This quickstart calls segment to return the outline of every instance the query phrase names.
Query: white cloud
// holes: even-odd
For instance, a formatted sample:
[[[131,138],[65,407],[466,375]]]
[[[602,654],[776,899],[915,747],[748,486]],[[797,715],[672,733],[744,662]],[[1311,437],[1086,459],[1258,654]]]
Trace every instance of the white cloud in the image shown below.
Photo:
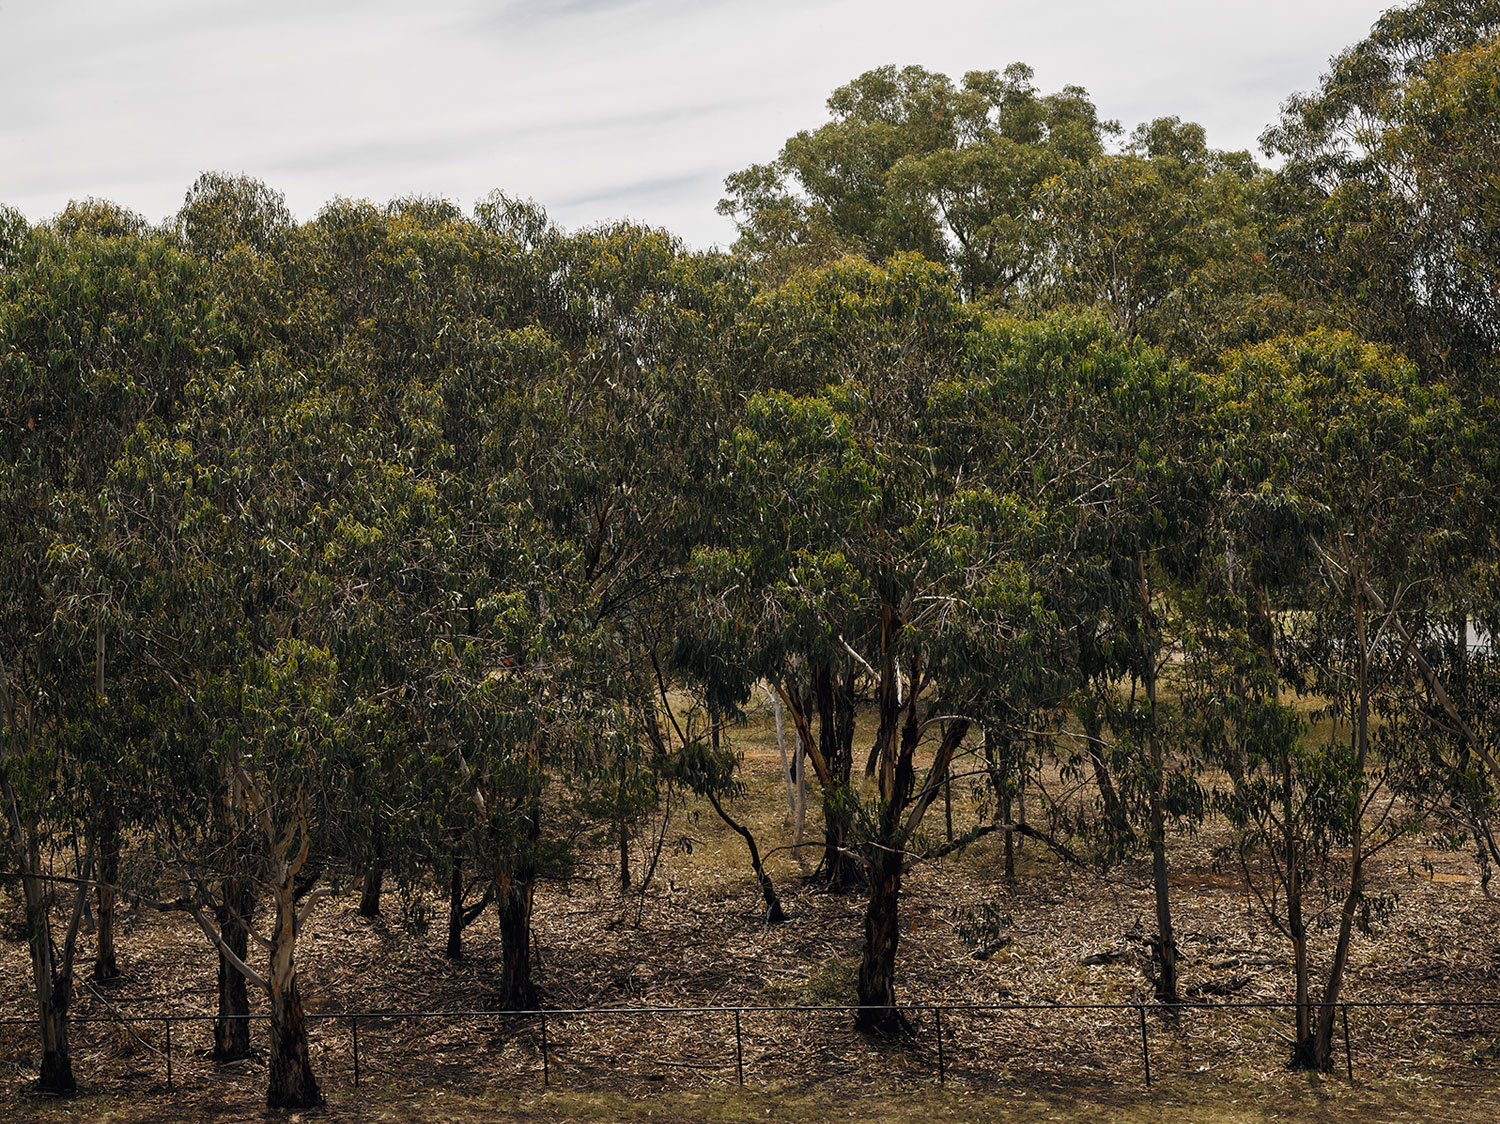
[[[1104,115],[1130,125],[1166,113],[1199,120],[1220,147],[1250,147],[1288,93],[1313,85],[1331,54],[1363,36],[1384,5],[1366,0],[1213,5],[1175,0],[1021,2],[854,0],[557,0],[434,0],[426,4],[355,0],[0,0],[0,199],[39,219],[84,195],[104,196],[155,218],[173,213],[194,176],[206,169],[247,172],[284,191],[297,214],[309,216],[331,197],[438,194],[467,205],[493,188],[534,197],[569,227],[625,216],[667,226],[697,246],[730,240],[733,229],[713,211],[727,173],[771,157],[791,132],[821,123],[830,90],[875,65],[916,63],[952,75],[1027,61],[1046,91],[1071,82],[1087,87]]]

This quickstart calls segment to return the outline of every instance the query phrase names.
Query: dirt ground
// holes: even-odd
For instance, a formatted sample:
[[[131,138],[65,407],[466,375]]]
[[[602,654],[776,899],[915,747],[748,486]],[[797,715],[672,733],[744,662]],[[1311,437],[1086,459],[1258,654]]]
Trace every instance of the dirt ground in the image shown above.
[[[1103,877],[1060,861],[1032,842],[1022,852],[1015,886],[1003,880],[997,835],[956,856],[915,868],[906,887],[898,992],[909,1004],[1029,1003],[1036,1009],[1012,1012],[944,1011],[941,1089],[935,1015],[915,1013],[911,1039],[891,1043],[857,1036],[845,1011],[747,1012],[740,1023],[745,1090],[738,1088],[733,1014],[548,1016],[548,1087],[542,1087],[540,1022],[487,1015],[434,1018],[367,1017],[359,1022],[361,1087],[355,1090],[350,1022],[326,1018],[313,1025],[314,1062],[337,1119],[494,1121],[763,1119],[1192,1121],[1500,1119],[1500,1008],[1351,1008],[1349,1042],[1354,1079],[1330,1077],[1286,1071],[1288,1012],[1240,1008],[1147,1017],[1153,1087],[1145,1087],[1136,1010],[1076,1011],[1059,1004],[1149,1002],[1147,939],[1155,929],[1146,863],[1129,864]],[[768,927],[738,838],[695,802],[676,809],[664,835],[672,841],[646,894],[620,892],[605,854],[569,883],[545,885],[537,906],[535,960],[548,1007],[833,1005],[852,1003],[864,904],[858,896],[832,897],[805,883],[817,850],[792,851],[777,754],[766,721],[741,734],[750,791],[734,807],[754,828],[792,920]],[[165,1088],[165,1034],[160,1024],[110,1022],[113,1015],[212,1013],[216,962],[200,933],[180,916],[125,915],[119,945],[126,978],[106,991],[84,983],[91,949],[85,936],[77,1016],[74,1032],[75,1068],[89,1095],[61,1105],[30,1099],[38,1051],[30,1025],[0,1025],[0,1119],[129,1121],[262,1119],[263,1064],[219,1071],[207,1061],[208,1023],[174,1028],[172,1092]],[[1389,913],[1355,938],[1345,996],[1351,1002],[1500,999],[1500,907],[1482,894],[1471,859],[1414,837],[1379,856],[1370,888],[1390,901]],[[436,896],[387,895],[385,918],[359,919],[353,889],[317,912],[299,948],[300,978],[309,1012],[482,1011],[493,1003],[499,940],[490,915],[467,931],[465,961],[444,960],[442,906]],[[1288,951],[1235,876],[1215,868],[1222,825],[1174,841],[1175,906],[1186,994],[1212,1002],[1285,1001],[1291,992]],[[29,972],[15,896],[0,892],[0,1018],[28,1018]],[[953,799],[956,828],[970,822],[975,798],[960,784]],[[941,801],[929,812],[929,832],[944,832]]]

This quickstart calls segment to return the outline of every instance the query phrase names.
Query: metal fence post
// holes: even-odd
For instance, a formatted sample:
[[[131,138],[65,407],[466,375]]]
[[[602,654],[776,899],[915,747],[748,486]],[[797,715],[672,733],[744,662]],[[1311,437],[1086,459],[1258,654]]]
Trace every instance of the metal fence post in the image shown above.
[[[736,1007],[735,1014],[736,1062],[738,1084],[743,1088],[744,1082],[742,1031],[742,1010]]]
[[[1348,1078],[1352,1083],[1352,1052],[1350,1042],[1348,1015],[1348,1003],[1343,1003],[1342,1008],[1343,1033],[1346,1056],[1346,1069]]]
[[[547,1020],[544,1011],[541,1016],[541,1051],[542,1055],[544,1087],[550,1085],[550,1079],[548,1055],[548,1045]]]
[[[172,1051],[172,1021],[169,1016],[165,1021],[165,1043],[166,1077],[167,1088],[170,1092],[173,1088]]]
[[[1152,1082],[1149,1054],[1147,1024],[1144,1004],[1137,1004],[1143,1058],[1145,1081],[1146,1086],[1151,1086]]]
[[[352,1036],[352,1044],[354,1079],[354,1084],[357,1089],[360,1085],[361,1072],[360,1065],[358,1018],[351,1016],[350,1021]]]
[[[945,1085],[945,1061],[942,1016],[942,1006],[936,1006],[935,1015],[937,1039],[937,1048],[940,1086]]]

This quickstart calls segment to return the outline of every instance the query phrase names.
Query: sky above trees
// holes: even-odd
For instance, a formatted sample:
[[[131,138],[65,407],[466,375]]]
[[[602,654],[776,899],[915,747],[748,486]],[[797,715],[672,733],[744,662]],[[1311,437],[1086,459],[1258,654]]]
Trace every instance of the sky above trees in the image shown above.
[[[699,248],[733,240],[733,225],[713,211],[727,174],[774,155],[788,134],[824,119],[827,93],[855,74],[886,63],[914,63],[952,75],[1024,61],[1034,67],[1039,88],[1084,85],[1102,113],[1127,127],[1168,113],[1203,123],[1215,148],[1251,148],[1288,94],[1313,87],[1331,55],[1364,35],[1385,4],[1377,0],[1278,0],[1219,6],[1179,0],[1063,0],[1046,6],[1019,0],[758,0],[753,4],[723,0],[437,0],[419,5],[388,0],[150,0],[124,5],[101,0],[3,0],[0,4],[0,106],[0,199],[39,221],[85,195],[107,198],[155,220],[175,211],[198,172],[211,169],[257,176],[285,193],[293,212],[307,218],[332,196],[442,195],[466,207],[493,188],[536,199],[565,227],[625,217],[668,228]]]

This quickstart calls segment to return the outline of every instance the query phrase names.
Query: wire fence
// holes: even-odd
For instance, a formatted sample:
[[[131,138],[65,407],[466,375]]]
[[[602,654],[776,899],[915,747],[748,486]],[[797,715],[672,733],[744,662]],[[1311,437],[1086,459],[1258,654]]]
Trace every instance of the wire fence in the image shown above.
[[[696,1062],[668,1062],[653,1053],[654,1064],[733,1075],[742,1087],[747,1081],[747,1023],[775,1021],[783,1028],[779,1035],[760,1028],[759,1043],[786,1038],[785,1019],[812,1020],[840,1016],[849,1024],[859,1015],[898,1015],[906,1024],[905,1055],[927,1064],[931,1078],[946,1085],[956,1050],[976,1052],[975,1023],[989,1016],[1028,1014],[1034,1026],[1042,1015],[1068,1016],[1087,1042],[1111,1031],[1138,1039],[1138,1075],[1146,1087],[1153,1084],[1153,1021],[1163,1021],[1163,1028],[1192,1013],[1226,1014],[1243,1019],[1255,1012],[1293,1012],[1298,1004],[1288,1001],[1187,1001],[1175,1004],[1136,1002],[1029,1002],[904,1004],[894,1008],[864,1008],[854,1005],[765,1004],[733,1006],[653,1006],[518,1010],[350,1010],[306,1012],[308,1028],[340,1029],[336,1043],[322,1042],[325,1062],[331,1049],[346,1050],[347,1068],[339,1067],[357,1089],[365,1078],[371,1049],[370,1036],[399,1023],[456,1024],[483,1023],[507,1027],[510,1046],[523,1042],[510,1067],[515,1076],[538,1078],[544,1087],[556,1083],[559,1054],[556,1032],[560,1025],[598,1021],[639,1023],[652,1020],[692,1020],[699,1032],[695,1045],[702,1053]],[[117,1013],[72,1017],[69,1026],[115,1025],[131,1038],[161,1056],[159,1074],[169,1092],[175,1088],[173,1027],[196,1024],[212,1026],[220,1017],[205,1013]],[[1345,1073],[1352,1082],[1355,1071],[1351,1016],[1416,1010],[1466,1011],[1488,1016],[1488,1028],[1467,1027],[1466,1034],[1495,1033],[1500,1000],[1360,1000],[1336,1004]],[[31,1027],[34,1019],[0,1017],[0,1027]],[[268,1012],[236,1016],[256,1023],[270,1021]],[[956,1040],[954,1021],[970,1032],[968,1042]],[[1388,1024],[1370,1029],[1385,1039],[1391,1029]],[[623,1071],[616,1056],[603,1062]],[[146,1036],[159,1029],[159,1047]],[[183,1051],[179,1030],[175,1050],[181,1059]],[[1086,1012],[1098,1016],[1091,1022],[1080,1017]]]

